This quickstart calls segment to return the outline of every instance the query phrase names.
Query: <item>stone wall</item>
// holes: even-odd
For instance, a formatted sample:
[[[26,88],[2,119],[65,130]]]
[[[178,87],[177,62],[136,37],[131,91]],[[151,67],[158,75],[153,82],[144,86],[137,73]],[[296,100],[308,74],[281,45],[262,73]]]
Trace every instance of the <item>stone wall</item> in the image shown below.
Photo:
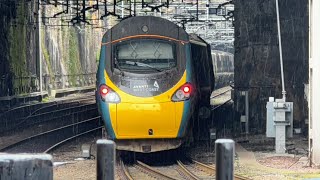
[[[63,88],[92,85],[95,83],[95,78],[97,63],[101,42],[102,35],[104,30],[88,25],[78,25],[72,26],[72,23],[68,26],[58,18],[59,19],[51,19],[48,21],[43,20],[44,24],[42,30],[41,48],[43,55],[43,63],[46,65],[43,67],[44,81],[46,83],[45,90],[51,85],[54,88]],[[50,17],[59,12],[63,11],[62,8],[51,6],[43,6],[43,16]],[[97,19],[97,17],[91,17],[95,15],[87,11],[87,18]]]
[[[21,0],[9,0],[0,2],[0,52],[0,96],[12,95],[18,92],[28,92],[37,90],[33,83],[36,81],[36,69],[37,65],[36,50],[36,26],[33,12],[35,11],[35,4],[31,1],[26,2]]]
[[[101,38],[103,34],[106,30],[88,25],[86,26],[80,25],[72,26],[71,22],[69,26],[65,26],[67,22],[62,22],[60,18],[42,18],[41,35],[41,52],[42,66],[43,90],[46,90],[50,87],[55,88],[64,88],[94,85],[95,81],[96,65],[99,54]],[[38,5],[36,0],[24,1],[26,0],[0,0],[0,91],[0,97],[31,93],[39,91],[39,84],[38,41],[39,36],[38,32]],[[41,17],[51,17],[55,14],[62,11],[62,7],[51,5],[43,5],[42,10]],[[86,12],[87,19],[97,19],[94,12]],[[96,26],[103,26],[103,21],[98,21]]]
[[[276,7],[275,0],[234,0],[235,6],[235,87],[235,108],[237,115],[236,121],[239,121],[239,117],[244,111],[244,99],[239,95],[239,91],[249,90],[249,98],[250,110],[249,114],[250,128],[252,132],[265,132],[266,118],[266,103],[269,97],[282,98],[281,89],[280,65],[277,34]],[[305,84],[308,83],[308,0],[279,0],[281,30],[285,80],[285,86],[287,93],[287,101],[294,103],[294,127],[305,127],[305,120],[308,114],[307,103],[305,97]]]

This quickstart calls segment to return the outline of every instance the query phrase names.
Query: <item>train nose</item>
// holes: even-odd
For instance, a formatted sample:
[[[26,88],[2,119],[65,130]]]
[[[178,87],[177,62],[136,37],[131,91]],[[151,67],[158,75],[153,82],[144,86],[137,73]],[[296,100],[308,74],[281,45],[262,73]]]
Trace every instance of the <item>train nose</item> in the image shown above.
[[[117,121],[116,121],[119,138],[123,138],[127,137],[134,138],[171,138],[176,137],[177,133],[178,125],[176,122],[175,111],[175,107],[174,103],[170,102],[166,102],[162,103],[146,104],[124,103],[117,104]]]

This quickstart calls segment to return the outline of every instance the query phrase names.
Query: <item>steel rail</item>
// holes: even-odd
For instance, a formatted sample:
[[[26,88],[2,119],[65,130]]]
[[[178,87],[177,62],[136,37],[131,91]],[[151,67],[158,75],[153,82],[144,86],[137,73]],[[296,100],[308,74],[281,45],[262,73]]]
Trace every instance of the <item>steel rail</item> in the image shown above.
[[[3,151],[9,149],[22,143],[29,140],[45,135],[58,131],[64,129],[72,127],[76,125],[77,125],[91,121],[95,120],[101,117],[99,116],[97,117],[92,118],[79,122],[64,126],[47,131],[34,135],[31,136],[18,141],[4,147],[0,149],[0,151]]]
[[[232,100],[233,99],[230,99],[224,102],[224,103],[219,105],[215,107],[213,106],[212,110],[214,110],[226,104]]]
[[[42,107],[38,109],[37,109],[31,113],[30,114],[29,116],[32,115],[41,110],[55,106],[64,105],[66,105],[70,103],[70,104],[73,103],[78,103],[78,104],[83,101],[87,101],[87,100],[89,101],[94,99],[91,98],[86,98],[82,99],[79,100],[77,99],[73,99],[71,102],[57,103],[47,106]]]
[[[125,166],[123,161],[121,159],[120,162],[120,170],[122,174],[123,174],[125,179],[130,180],[134,180],[132,176],[130,174],[126,166]]]
[[[232,90],[231,86],[230,89],[228,89],[220,93],[210,97],[210,99],[215,98],[224,94]]]
[[[14,125],[16,126],[12,127],[9,129],[1,131],[1,133],[4,133],[16,130],[20,128],[27,127],[31,127],[29,126],[35,125],[46,122],[51,122],[55,119],[63,118],[64,117],[71,116],[75,115],[79,113],[82,113],[94,110],[96,110],[96,107],[92,108],[86,109],[85,110],[75,111],[76,112],[69,113],[66,115],[55,116],[51,118],[46,119],[34,122],[29,123],[22,126],[22,124]]]
[[[214,166],[207,165],[200,162],[196,161],[192,159],[192,161],[197,167],[198,168],[205,172],[209,174],[215,174],[215,170],[216,170]],[[238,175],[235,174],[234,177],[235,180],[250,180],[250,178]]]
[[[177,160],[177,163],[180,168],[183,172],[184,174],[188,176],[188,179],[196,180],[200,180],[200,178],[199,178],[190,171],[189,171],[185,165],[179,160]]]
[[[211,175],[215,174],[215,168],[213,167],[202,163],[194,160],[192,160],[192,164],[193,162],[199,170],[200,169],[206,173]]]
[[[172,177],[161,172],[143,163],[139,161],[136,161],[136,164],[133,166],[138,167],[136,168],[142,171],[145,171],[151,173],[153,176],[158,177],[162,179],[174,180],[178,180],[176,178]]]
[[[91,109],[80,110],[82,111],[77,111],[70,113],[69,113],[66,115],[56,116],[52,118],[41,121],[36,122],[25,125],[25,126],[29,127],[28,126],[34,125],[45,122],[50,122],[54,120],[55,119],[61,118],[64,117],[71,115],[75,115],[75,114],[87,112],[92,110],[96,110],[98,108],[89,108]],[[21,128],[21,126],[14,126],[16,127],[9,129],[11,130],[6,130],[8,131],[13,130],[19,128]]]
[[[78,108],[81,108],[87,106],[93,105],[96,103],[92,103],[88,104],[77,106],[66,108],[61,109],[53,111],[43,113],[34,115],[28,116],[24,118],[20,118],[17,120],[21,119],[21,121],[20,122],[16,124],[14,128],[17,128],[18,127],[29,119],[32,118],[36,117],[43,116],[54,113],[66,111]],[[51,118],[53,119],[57,118],[55,117],[56,118]]]
[[[89,100],[95,101],[92,99],[86,98],[82,100],[78,100],[74,99],[70,102],[70,101],[64,103],[58,104],[60,103],[54,103],[54,104],[37,109],[27,116],[18,118],[13,121],[13,119],[11,118],[7,118],[0,123],[0,124],[4,124],[4,126],[5,127],[1,128],[0,132],[3,133],[10,131],[11,131],[18,128],[28,120],[28,119],[41,116],[43,115],[44,116],[48,114],[58,112],[67,111],[74,108],[82,108],[80,107],[96,104],[94,103],[82,105],[79,105],[72,107],[65,108],[59,109],[56,110],[34,115],[34,113],[39,112],[37,111],[41,110],[54,106],[64,105],[68,105],[70,103],[74,103],[74,100],[78,101],[78,104],[80,104],[80,101],[91,101]],[[7,121],[10,121],[11,125],[8,125],[9,122]],[[54,119],[57,117],[49,119],[49,120]],[[48,121],[47,119],[46,121]]]
[[[104,127],[102,126],[95,128],[81,133],[68,138],[63,140],[64,141],[61,141],[55,144],[44,151],[43,153],[47,153],[51,151],[60,145],[77,137],[87,134],[91,132],[93,132],[102,128]]]
[[[45,106],[38,109],[46,108],[47,107],[56,105],[60,103],[62,104],[66,104],[69,102],[65,102],[63,101],[68,101],[72,100],[71,101],[75,100],[90,99],[86,97],[84,98],[79,98],[81,99],[73,98],[63,99],[56,101],[46,102],[42,103],[28,104],[20,106],[10,109],[7,111],[6,111],[0,115],[0,119],[1,118],[5,115],[13,111],[21,109],[28,107],[30,107],[38,105],[45,105],[50,104],[47,106]],[[92,96],[94,96],[93,94]],[[54,104],[51,104],[52,103]]]
[[[52,111],[46,112],[39,114],[31,115],[24,118],[18,118],[21,119],[24,121],[30,118],[31,118],[35,117],[49,114],[53,113],[62,112],[60,111],[65,111],[69,110],[83,107],[93,105],[96,103],[88,103],[90,104],[86,104],[72,107],[65,108]],[[92,101],[94,101],[93,99]]]

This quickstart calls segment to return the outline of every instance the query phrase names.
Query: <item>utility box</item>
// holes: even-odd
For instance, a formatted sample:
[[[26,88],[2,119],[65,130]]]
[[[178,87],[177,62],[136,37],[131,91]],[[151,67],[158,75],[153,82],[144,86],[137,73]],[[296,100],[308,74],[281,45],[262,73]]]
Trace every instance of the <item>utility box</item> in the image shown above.
[[[90,159],[91,155],[91,145],[89,144],[83,144],[81,147],[82,153],[82,157],[85,158]]]
[[[216,129],[214,128],[210,128],[209,132],[210,130],[210,140],[216,140],[217,136],[216,133]]]
[[[286,126],[285,130],[286,132],[286,136],[289,137],[293,137],[293,102],[281,102],[281,99],[276,99],[276,101],[275,102],[273,97],[269,97],[269,103],[268,101],[266,106],[267,110],[267,114],[266,131],[266,136],[269,137],[276,137],[276,124],[282,124]],[[285,111],[285,116],[284,121],[280,121],[276,119],[276,112],[280,111],[279,110]]]

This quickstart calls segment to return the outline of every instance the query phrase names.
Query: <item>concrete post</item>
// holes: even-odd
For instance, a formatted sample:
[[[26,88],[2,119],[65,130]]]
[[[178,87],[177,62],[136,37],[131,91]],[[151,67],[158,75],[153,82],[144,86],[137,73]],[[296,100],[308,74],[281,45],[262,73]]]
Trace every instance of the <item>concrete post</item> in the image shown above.
[[[286,149],[286,133],[285,129],[286,125],[281,124],[277,124],[279,125],[276,125],[276,132],[275,145],[275,149],[277,154],[284,154]]]
[[[115,144],[113,141],[104,139],[99,139],[101,140],[97,140],[97,180],[110,180],[115,179]]]
[[[274,122],[275,126],[275,134],[276,132],[275,139],[275,149],[277,154],[284,154],[286,150],[286,125],[288,125],[288,122],[286,122],[285,114],[286,112],[286,106],[285,102],[276,102],[275,104],[274,102],[275,114],[275,118]]]
[[[0,179],[3,180],[21,179],[26,180],[52,180],[53,178],[53,173],[52,156],[47,154],[10,154],[2,153],[4,154],[0,154]]]
[[[249,90],[247,91],[245,91],[245,111],[246,117],[245,128],[246,134],[249,134]]]
[[[216,163],[216,180],[233,180],[234,178],[234,165],[233,167],[234,159],[234,153],[235,145],[233,140],[229,139],[219,139],[215,141],[215,145]]]
[[[320,20],[319,22],[320,16],[320,0],[309,0],[309,6],[310,8],[309,12],[310,24],[309,41],[310,45],[309,52],[309,88],[310,94],[309,99],[309,150],[311,158],[312,163],[317,164],[315,165],[320,165],[320,109],[319,111],[320,103],[320,80],[319,82],[320,74],[320,52],[318,49],[318,42],[320,42]]]

